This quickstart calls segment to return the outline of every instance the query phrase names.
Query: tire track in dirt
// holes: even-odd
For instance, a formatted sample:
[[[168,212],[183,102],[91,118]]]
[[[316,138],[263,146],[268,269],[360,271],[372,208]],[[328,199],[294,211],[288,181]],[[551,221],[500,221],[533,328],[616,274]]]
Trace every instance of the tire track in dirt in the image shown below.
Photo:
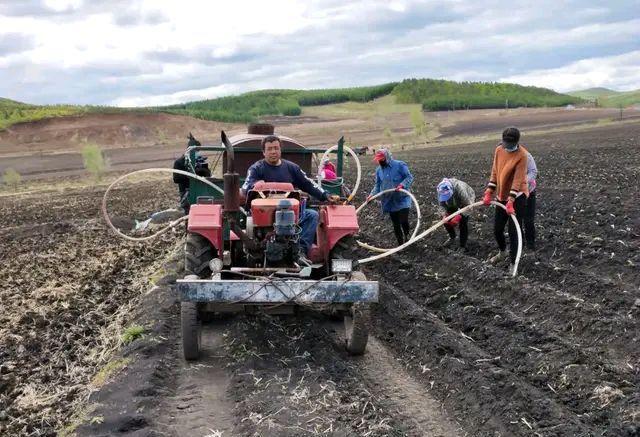
[[[367,352],[363,357],[351,357],[342,351],[343,336],[341,323],[327,321],[312,315],[313,325],[308,324],[308,315],[298,320],[305,325],[305,334],[301,332],[295,317],[265,321],[286,326],[287,332],[293,334],[287,353],[269,356],[252,341],[253,335],[236,335],[255,323],[262,327],[264,319],[240,316],[203,325],[203,355],[197,363],[186,363],[181,356],[181,344],[175,343],[170,393],[161,401],[151,421],[154,431],[170,436],[205,435],[315,435],[328,431],[330,435],[460,436],[467,434],[442,411],[442,406],[429,395],[428,389],[406,372],[387,348],[372,337]],[[325,348],[317,358],[311,351],[307,336],[324,338],[316,348]],[[307,404],[306,411],[300,410],[290,402]],[[266,344],[278,345],[270,335]],[[351,426],[344,422],[351,415]],[[283,367],[274,368],[276,362]]]
[[[379,341],[370,335],[365,356],[358,363],[358,368],[362,373],[367,385],[371,390],[381,393],[396,407],[398,413],[408,418],[417,436],[449,437],[462,436],[467,434],[453,421],[448,416],[443,410],[442,404],[431,396],[427,387],[412,377],[398,362],[397,358]]]
[[[229,325],[228,321],[217,322],[204,325],[202,335],[202,358],[196,362],[186,362],[182,357],[179,323],[174,324],[176,342],[172,352],[174,356],[173,365],[174,387],[171,392],[158,407],[155,421],[158,425],[157,430],[165,435],[184,436],[194,436],[217,435],[227,437],[233,435],[234,421],[234,404],[227,393],[231,385],[231,378],[226,369],[226,362],[222,347],[223,343],[222,331]]]

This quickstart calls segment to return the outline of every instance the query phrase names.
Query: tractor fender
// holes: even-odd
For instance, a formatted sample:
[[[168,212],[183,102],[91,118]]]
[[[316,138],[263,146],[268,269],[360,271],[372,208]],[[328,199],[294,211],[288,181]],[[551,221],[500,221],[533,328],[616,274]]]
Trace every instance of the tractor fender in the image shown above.
[[[357,234],[359,230],[358,220],[355,207],[352,205],[330,205],[323,209],[322,220],[326,234],[327,248],[327,253],[334,247],[336,243],[346,236],[351,236]]]
[[[209,241],[217,249],[217,253],[222,257],[223,249],[223,218],[222,205],[216,204],[195,204],[190,207],[187,229],[191,233],[196,233],[201,235]]]

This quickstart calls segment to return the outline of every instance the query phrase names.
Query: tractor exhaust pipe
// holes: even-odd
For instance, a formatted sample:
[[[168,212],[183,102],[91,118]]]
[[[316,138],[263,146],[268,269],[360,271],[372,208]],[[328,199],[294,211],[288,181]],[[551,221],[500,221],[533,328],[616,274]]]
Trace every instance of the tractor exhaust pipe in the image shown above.
[[[244,230],[238,224],[236,215],[240,210],[240,196],[239,198],[240,181],[239,174],[235,172],[234,155],[233,147],[224,131],[221,131],[221,140],[225,147],[227,155],[227,167],[223,177],[224,205],[224,212],[225,218],[228,222],[231,230],[233,230],[245,246],[251,250],[257,250],[259,247],[253,240],[249,238]]]
[[[225,132],[221,130],[221,138],[226,150],[227,156],[227,173],[235,173],[234,160],[234,150]]]
[[[227,166],[226,171],[223,176],[224,204],[224,208],[225,212],[234,213],[239,211],[240,207],[239,191],[240,187],[239,180],[240,182],[239,174],[235,173],[234,154],[233,147],[224,131],[222,131],[221,136],[222,142],[226,148],[227,160]]]

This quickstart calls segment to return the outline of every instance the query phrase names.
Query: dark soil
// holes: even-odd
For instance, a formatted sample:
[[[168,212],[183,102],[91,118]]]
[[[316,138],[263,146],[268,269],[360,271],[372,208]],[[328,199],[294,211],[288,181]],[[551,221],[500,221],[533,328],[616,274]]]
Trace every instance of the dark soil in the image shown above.
[[[385,262],[384,274],[371,265],[369,273],[389,285],[391,293],[385,293],[378,311],[376,334],[416,368],[426,365],[439,397],[465,428],[479,435],[524,435],[535,432],[545,435],[638,435],[640,414],[640,333],[638,329],[640,269],[640,230],[638,226],[640,190],[637,181],[640,171],[640,126],[612,127],[594,133],[551,135],[523,140],[536,159],[540,171],[537,220],[538,252],[526,252],[517,280],[503,278],[503,268],[495,269],[484,262],[496,248],[492,240],[491,218],[482,210],[472,217],[473,240],[468,253],[440,249],[437,242],[446,240],[444,232]],[[442,176],[454,176],[469,182],[480,196],[488,174],[493,144],[478,144],[472,147],[432,150],[402,155],[416,175],[413,190],[418,193],[421,206],[436,203],[431,194]],[[369,229],[387,229],[388,223],[366,218]]]
[[[640,216],[638,178],[640,174],[640,124],[623,124],[582,132],[543,135],[522,139],[536,158],[540,172],[538,195],[538,252],[525,252],[518,279],[505,278],[506,266],[492,266],[484,261],[496,250],[491,226],[493,210],[479,210],[472,215],[469,253],[439,248],[446,235],[443,230],[389,259],[366,265],[367,274],[381,282],[381,301],[375,308],[369,350],[361,359],[348,356],[343,349],[340,322],[308,311],[294,316],[236,316],[210,322],[205,328],[205,351],[199,363],[186,363],[181,357],[177,300],[166,285],[154,291],[157,299],[144,298],[132,316],[147,327],[147,335],[117,353],[133,361],[100,391],[89,397],[89,404],[101,403],[80,429],[79,435],[279,435],[606,436],[640,435],[640,287]],[[106,325],[112,316],[151,285],[132,280],[175,246],[175,236],[157,244],[138,245],[119,242],[106,232],[95,211],[101,194],[97,189],[65,194],[73,207],[57,196],[6,199],[2,209],[2,261],[3,305],[0,359],[0,383],[0,414],[1,434],[46,435],[70,420],[71,407],[87,397],[83,387],[101,364],[82,353],[102,335],[96,327]],[[446,175],[470,182],[480,197],[487,178],[494,144],[479,143],[403,153],[397,157],[408,162],[416,178],[413,188],[421,204],[426,223],[436,219],[435,186]],[[361,219],[362,239],[385,246],[391,238],[391,223],[372,207]],[[117,198],[148,211],[161,206],[144,200],[174,194],[151,185],[116,193]],[[62,395],[29,410],[22,394],[31,382],[46,400],[57,386]],[[44,285],[62,290],[36,306],[33,293]],[[364,187],[370,187],[373,169],[366,159]],[[127,207],[114,205],[114,215],[127,216]],[[55,371],[43,364],[54,351]]]
[[[54,191],[15,197],[3,196],[0,211],[0,274],[2,311],[0,315],[0,435],[54,435],[54,431],[69,418],[73,405],[85,398],[92,378],[110,359],[111,351],[118,347],[118,342],[128,318],[126,312],[134,306],[141,292],[148,289],[154,264],[164,259],[176,240],[176,234],[163,236],[152,245],[131,243],[115,238],[107,229],[99,212],[102,191],[88,187],[81,190]],[[118,214],[156,210],[169,193],[163,192],[162,185],[141,183],[118,190],[115,197],[127,196],[138,208],[113,201],[113,213]]]

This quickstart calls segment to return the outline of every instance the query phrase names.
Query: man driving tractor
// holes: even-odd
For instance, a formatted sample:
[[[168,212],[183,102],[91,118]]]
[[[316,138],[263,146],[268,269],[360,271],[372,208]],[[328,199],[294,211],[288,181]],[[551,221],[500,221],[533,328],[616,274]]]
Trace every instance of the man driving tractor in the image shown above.
[[[330,194],[320,188],[310,180],[298,165],[282,158],[281,141],[276,135],[269,135],[262,139],[261,145],[264,159],[253,164],[248,170],[246,179],[240,190],[241,197],[245,197],[258,181],[273,182],[287,182],[317,199],[335,203],[339,201],[339,196]],[[300,257],[303,262],[311,264],[307,257],[309,250],[313,244],[319,220],[318,212],[306,207],[301,214],[298,224],[301,228],[300,241]]]

